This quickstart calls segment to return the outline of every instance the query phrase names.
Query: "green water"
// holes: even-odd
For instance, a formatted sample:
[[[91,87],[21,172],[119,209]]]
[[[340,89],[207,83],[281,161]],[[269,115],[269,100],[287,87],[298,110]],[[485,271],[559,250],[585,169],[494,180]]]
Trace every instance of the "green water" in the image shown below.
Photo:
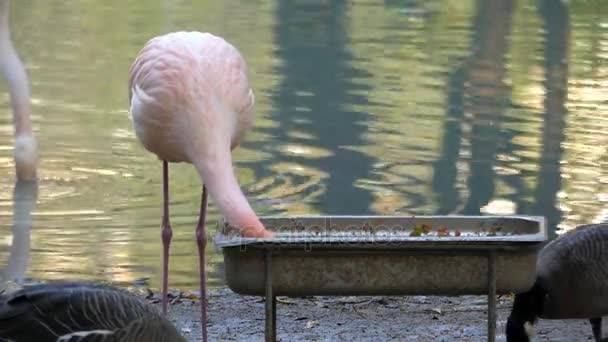
[[[30,220],[15,225],[17,233],[30,238],[28,277],[38,279],[96,279],[129,284],[146,277],[154,288],[160,286],[160,239],[161,163],[135,139],[128,115],[127,75],[131,61],[149,37],[176,30],[200,30],[221,35],[238,47],[247,60],[256,97],[254,130],[233,156],[241,185],[259,215],[332,214],[526,214],[547,216],[552,235],[579,225],[608,219],[608,3],[600,0],[546,1],[481,0],[477,1],[338,1],[182,1],[14,0],[11,7],[12,36],[31,78],[34,129],[42,147],[38,199]],[[200,194],[200,181],[191,165],[171,165],[171,211],[174,234],[171,259],[171,287],[197,288],[197,253],[194,237]],[[12,130],[6,84],[0,81],[0,248],[0,265],[7,265],[12,240],[13,208],[26,210],[13,204]],[[209,247],[211,285],[222,285],[222,256]],[[214,229],[218,216],[212,205],[208,229]]]

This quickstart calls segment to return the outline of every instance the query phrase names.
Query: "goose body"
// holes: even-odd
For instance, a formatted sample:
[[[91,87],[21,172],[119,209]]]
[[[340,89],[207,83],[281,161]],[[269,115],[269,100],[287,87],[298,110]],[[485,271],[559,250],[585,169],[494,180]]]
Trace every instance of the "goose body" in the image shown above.
[[[179,335],[175,327],[154,308],[126,292],[103,285],[76,283],[57,283],[30,286],[8,295],[0,297],[0,341],[29,342],[77,342],[82,341],[117,342],[186,342],[185,338]]]
[[[508,319],[506,333],[508,342],[531,341],[532,327],[538,318],[555,319],[590,319],[594,336],[597,341],[606,341],[601,339],[601,317],[608,314],[608,224],[594,224],[581,226],[557,238],[549,243],[540,251],[537,263],[537,275],[535,285],[527,292],[516,295],[511,314]]]

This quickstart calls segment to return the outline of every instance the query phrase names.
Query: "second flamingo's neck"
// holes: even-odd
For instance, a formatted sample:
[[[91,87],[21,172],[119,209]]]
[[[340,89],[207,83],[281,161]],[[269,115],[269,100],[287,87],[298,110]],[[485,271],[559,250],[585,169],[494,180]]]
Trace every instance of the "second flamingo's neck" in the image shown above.
[[[17,174],[18,179],[27,180],[35,179],[38,159],[37,148],[37,143],[32,133],[32,127],[30,117],[30,95],[27,75],[25,69],[14,48],[11,41],[8,18],[9,4],[9,0],[0,0],[0,70],[6,79],[9,85],[11,104],[13,111],[13,120],[15,132],[15,143],[14,156]]]
[[[238,183],[232,165],[231,154],[228,149],[227,151],[216,151],[203,160],[194,161],[194,163],[205,185],[209,191],[213,201],[229,224],[239,229],[243,236],[256,236],[265,229],[244,195]]]
[[[30,101],[28,79],[23,64],[19,58],[14,48],[11,40],[8,13],[8,1],[4,0],[0,0],[0,69],[9,84],[9,88],[11,100],[11,104],[13,108],[13,119],[15,127],[15,136],[30,135],[32,130],[29,114],[30,114]]]

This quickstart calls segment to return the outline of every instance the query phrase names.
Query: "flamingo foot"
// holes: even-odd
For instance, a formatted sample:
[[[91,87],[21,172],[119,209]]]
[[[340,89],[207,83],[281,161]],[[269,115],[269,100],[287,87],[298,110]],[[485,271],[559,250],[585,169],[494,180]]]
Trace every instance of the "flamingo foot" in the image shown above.
[[[201,317],[202,339],[203,342],[207,342],[207,313],[206,290],[206,274],[205,251],[207,242],[207,238],[205,226],[206,212],[208,197],[206,186],[203,186],[199,220],[196,229],[196,238],[199,255],[200,298],[201,310]]]
[[[161,236],[163,247],[163,257],[162,280],[162,312],[163,316],[167,316],[168,298],[168,274],[169,252],[170,244],[172,237],[172,231],[169,216],[169,202],[168,179],[168,162],[163,160],[163,212],[161,230]]]

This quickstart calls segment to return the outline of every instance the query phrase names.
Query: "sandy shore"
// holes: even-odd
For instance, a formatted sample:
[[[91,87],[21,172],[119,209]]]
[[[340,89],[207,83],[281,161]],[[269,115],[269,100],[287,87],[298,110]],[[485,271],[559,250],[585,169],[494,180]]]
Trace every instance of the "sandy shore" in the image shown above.
[[[487,314],[486,309],[487,297],[479,296],[439,297],[423,296],[404,297],[316,297],[298,298],[280,297],[277,306],[278,341],[387,341],[391,340],[408,341],[486,341]],[[209,319],[208,332],[210,341],[264,341],[264,297],[242,296],[226,289],[212,291],[209,295]],[[172,290],[172,303],[170,309],[170,318],[184,335],[191,341],[200,341],[200,307],[195,295]],[[592,340],[590,324],[585,320],[542,320],[536,329],[540,341],[585,341]],[[504,296],[498,299],[498,332],[497,341],[505,341],[504,327],[512,302],[512,297]],[[160,307],[160,295],[140,293],[148,301]],[[608,324],[604,323],[604,332]]]

